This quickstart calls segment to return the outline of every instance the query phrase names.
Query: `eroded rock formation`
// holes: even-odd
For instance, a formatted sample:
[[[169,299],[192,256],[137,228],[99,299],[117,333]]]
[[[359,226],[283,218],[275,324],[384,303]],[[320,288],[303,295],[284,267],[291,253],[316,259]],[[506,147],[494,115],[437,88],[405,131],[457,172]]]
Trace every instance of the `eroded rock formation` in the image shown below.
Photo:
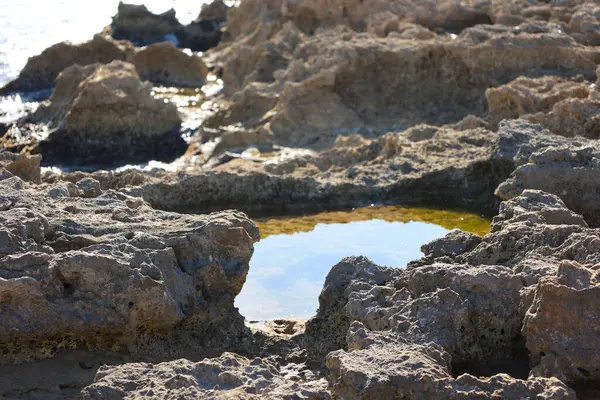
[[[120,61],[114,61],[106,65],[94,64],[83,67],[76,65],[69,67],[59,75],[57,85],[50,98],[48,104],[41,106],[31,118],[37,122],[45,122],[53,131],[46,139],[39,143],[39,151],[43,154],[45,162],[83,165],[88,164],[103,164],[107,165],[156,159],[173,159],[185,149],[185,143],[178,134],[181,119],[175,106],[153,98],[151,94],[152,84],[140,81],[134,65]]]

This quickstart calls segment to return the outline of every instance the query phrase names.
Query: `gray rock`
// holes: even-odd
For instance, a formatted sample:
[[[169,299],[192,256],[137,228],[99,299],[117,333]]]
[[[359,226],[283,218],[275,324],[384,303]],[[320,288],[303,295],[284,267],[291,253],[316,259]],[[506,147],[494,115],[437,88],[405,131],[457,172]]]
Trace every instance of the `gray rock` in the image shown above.
[[[191,358],[214,354],[227,347],[232,348],[249,334],[233,305],[234,297],[239,293],[246,276],[253,243],[259,238],[257,227],[244,215],[234,211],[226,211],[205,216],[188,216],[152,210],[143,200],[109,192],[92,198],[81,197],[79,187],[66,181],[46,187],[17,185],[16,177],[0,181],[0,195],[12,205],[0,213],[0,309],[0,342],[5,351],[0,358],[1,363],[30,361],[48,357],[64,348],[94,349],[98,351],[118,350],[137,359],[156,360],[185,356]],[[96,190],[99,183],[89,180],[80,184],[84,195],[89,188]]]
[[[184,359],[158,364],[148,364],[144,363],[128,364],[116,367],[101,367],[96,376],[94,383],[84,389],[81,396],[83,400],[128,398],[141,397],[171,399],[296,399],[325,400],[330,398],[325,379],[314,380],[311,372],[301,367],[296,370],[292,366],[280,367],[274,360],[257,358],[250,359],[231,353],[225,353],[218,358],[208,359],[195,363]]]

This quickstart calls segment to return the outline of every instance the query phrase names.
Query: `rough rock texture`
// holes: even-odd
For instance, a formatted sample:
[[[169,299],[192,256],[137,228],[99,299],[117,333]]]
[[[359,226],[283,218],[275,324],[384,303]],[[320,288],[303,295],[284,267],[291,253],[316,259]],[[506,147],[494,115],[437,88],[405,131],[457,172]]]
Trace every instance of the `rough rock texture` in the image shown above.
[[[224,82],[223,110],[205,123],[206,131],[200,131],[200,141],[227,135],[226,125],[241,125],[238,136],[247,136],[279,145],[319,149],[332,143],[330,138],[340,134],[358,131],[366,135],[378,135],[422,122],[434,124],[455,123],[469,114],[486,115],[485,89],[508,82],[519,76],[534,76],[546,75],[573,76],[580,74],[589,79],[595,74],[599,52],[596,48],[582,45],[563,31],[561,25],[547,22],[527,22],[517,27],[498,25],[476,25],[463,30],[459,35],[423,35],[420,30],[403,29],[405,22],[397,23],[399,32],[393,31],[383,37],[368,32],[357,33],[343,24],[329,30],[322,17],[337,25],[341,20],[331,16],[345,9],[349,15],[357,11],[377,15],[373,7],[385,7],[382,3],[404,4],[416,2],[371,2],[363,7],[350,1],[318,2],[299,2],[282,6],[278,1],[260,2],[247,1],[231,13],[229,28],[235,40],[208,55],[207,62],[219,70]],[[319,29],[304,29],[310,18],[312,14]],[[300,22],[282,15],[303,15]],[[440,2],[450,6],[460,2]],[[350,21],[350,27],[363,31]],[[366,21],[363,14],[357,21]]]
[[[140,79],[167,86],[188,87],[202,87],[206,81],[208,70],[201,58],[196,55],[189,55],[177,48],[170,42],[162,42],[147,46],[135,51],[129,62],[134,64],[139,75]]]
[[[0,275],[2,318],[0,341],[5,350],[0,359],[2,363],[28,361],[52,356],[57,350],[77,348],[126,352],[139,359],[157,360],[185,356],[190,358],[219,353],[220,349],[231,348],[247,334],[241,317],[233,307],[233,300],[245,281],[253,242],[258,241],[258,229],[244,214],[231,211],[202,216],[185,216],[153,210],[142,200],[113,192],[105,192],[97,196],[84,189],[92,182],[81,182],[77,185],[65,182],[45,187],[28,186],[16,176],[0,181],[0,191],[3,201],[11,204],[0,212]]]
[[[518,196],[524,189],[537,189],[557,194],[573,210],[584,215],[587,221],[596,226],[600,226],[600,211],[597,205],[600,199],[596,189],[600,158],[600,150],[594,140],[586,143],[577,142],[563,143],[558,143],[551,147],[534,153],[529,157],[528,162],[518,167],[512,174],[510,178],[499,186],[496,192],[499,197],[506,200]]]
[[[44,155],[44,161],[50,163],[112,165],[156,159],[171,160],[184,150],[185,143],[178,133],[181,119],[175,105],[151,97],[151,83],[140,81],[134,65],[117,60],[105,65],[94,64],[83,67],[75,65],[62,72],[47,105],[42,105],[31,119],[41,122],[45,122],[53,131],[45,141],[39,143],[39,151]]]
[[[180,28],[175,34],[180,47],[188,48],[194,51],[205,51],[218,45],[221,40],[222,35],[221,28],[221,22],[217,20],[198,19]]]
[[[534,359],[540,363],[532,372],[539,376],[554,376],[570,382],[599,380],[600,352],[598,348],[599,340],[597,336],[599,319],[597,304],[600,287],[599,275],[597,266],[587,265],[566,261],[560,264],[556,276],[544,277],[539,281],[533,302],[525,318],[523,329],[524,334],[527,338],[527,345]],[[598,241],[597,235],[592,240]]]
[[[184,210],[204,212],[225,207],[240,209],[253,215],[310,211],[366,205],[376,202],[388,203],[427,204],[442,207],[468,207],[492,214],[496,212],[499,202],[494,192],[517,166],[527,163],[529,156],[537,150],[568,143],[583,146],[591,142],[586,139],[553,135],[542,127],[522,120],[509,120],[502,123],[498,132],[472,127],[477,124],[477,119],[467,119],[456,126],[437,127],[428,125],[419,125],[402,132],[390,133],[380,138],[366,139],[358,135],[339,136],[331,148],[322,152],[286,153],[283,149],[268,157],[255,159],[228,153],[219,158],[202,173],[194,164],[188,166],[184,163],[183,171],[177,174],[158,170],[148,172],[134,171],[112,172],[101,171],[91,174],[105,188],[122,190],[126,193],[142,197],[155,207],[168,210]],[[62,174],[61,179],[75,181],[87,175],[82,173]],[[57,177],[50,175],[45,178],[50,182]]]
[[[566,385],[573,385],[582,398],[592,398],[598,379],[596,308],[598,277],[597,231],[589,228],[583,218],[567,209],[558,196],[528,189],[520,196],[503,203],[488,235],[478,239],[468,238],[466,246],[457,247],[461,233],[455,232],[423,248],[426,256],[403,269],[377,266],[364,257],[348,257],[332,269],[324,286],[317,315],[307,323],[304,344],[311,362],[325,362],[327,385],[301,364],[289,363],[284,367],[270,359],[250,359],[230,354],[196,363],[181,360],[156,365],[138,364],[101,368],[92,385],[83,390],[83,398],[133,398],[137,396],[161,396],[167,398],[253,398],[301,398],[386,399],[390,398],[473,399],[523,398],[550,399],[576,399],[576,391]]]
[[[541,78],[529,78],[521,77],[503,86],[487,89],[486,96],[489,108],[489,120],[495,127],[502,119],[515,119],[530,114],[550,112],[555,104],[570,98],[587,98],[591,92],[589,86],[586,82],[575,81],[557,77],[549,76]]]
[[[95,35],[91,41],[75,45],[68,42],[62,42],[49,47],[40,54],[30,58],[15,80],[10,82],[0,90],[0,94],[22,91],[36,91],[54,88],[57,76],[65,69],[73,64],[84,65],[96,63],[108,63],[114,60],[125,60],[132,50],[131,45],[124,42],[117,42],[100,35]]]
[[[314,374],[309,370],[296,370],[290,365],[283,367],[268,359],[255,358],[251,360],[232,353],[224,353],[220,358],[210,359],[195,363],[184,359],[160,364],[128,364],[116,367],[104,367],[99,370],[94,383],[83,390],[82,395],[83,400],[102,399],[131,399],[143,397],[170,399],[298,399],[324,400],[330,398],[326,380],[314,380]]]
[[[226,23],[228,13],[231,8],[221,0],[215,0],[210,3],[203,4],[199,15],[197,19],[189,24],[180,28],[175,34],[181,47],[189,48],[194,51],[205,51],[218,45],[222,38],[222,26]]]
[[[489,234],[461,248],[455,247],[460,233],[455,232],[423,248],[425,257],[402,270],[379,267],[362,258],[348,258],[331,270],[326,282],[345,281],[344,291],[326,283],[321,295],[333,308],[320,308],[315,318],[307,323],[306,341],[318,341],[321,336],[333,347],[342,347],[326,356],[333,396],[351,399],[365,398],[477,398],[575,398],[574,393],[558,378],[584,392],[587,387],[597,384],[596,359],[598,344],[595,307],[598,257],[593,244],[598,241],[598,232],[588,228],[582,217],[568,210],[557,196],[527,189],[522,195],[502,204]],[[324,325],[347,332],[345,343],[340,342],[341,332],[332,340],[320,330],[310,330],[311,325]],[[371,274],[364,274],[366,268],[386,277],[375,283]],[[329,315],[335,316],[335,322],[326,320]]]
[[[143,5],[128,4],[120,2],[118,6],[118,13],[113,17],[111,25],[112,36],[116,39],[120,40],[125,39],[140,45],[146,45],[158,42],[163,41],[166,35],[172,34],[182,26],[177,19],[175,14],[175,10],[171,9],[162,14],[158,15],[152,13]]]
[[[4,177],[16,176],[22,180],[37,183],[41,183],[41,171],[40,173],[41,156],[37,155],[32,156],[15,154],[7,152],[0,152],[0,175]]]
[[[520,78],[506,85],[488,90],[486,94],[489,106],[489,118],[493,125],[505,118],[516,118],[520,117],[544,125],[554,133],[569,137],[578,135],[596,139],[600,137],[600,96],[597,85],[584,81],[580,76],[576,81],[555,77],[546,77],[537,79]]]

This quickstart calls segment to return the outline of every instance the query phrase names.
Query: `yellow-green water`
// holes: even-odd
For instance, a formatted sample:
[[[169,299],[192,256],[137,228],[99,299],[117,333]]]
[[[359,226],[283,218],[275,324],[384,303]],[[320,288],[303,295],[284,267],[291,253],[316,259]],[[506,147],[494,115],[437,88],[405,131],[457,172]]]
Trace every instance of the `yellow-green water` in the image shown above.
[[[262,237],[261,241],[255,244],[255,250],[250,263],[250,269],[245,285],[235,302],[241,313],[251,320],[262,320],[293,317],[308,318],[314,314],[318,305],[318,298],[326,276],[332,267],[343,258],[349,256],[366,256],[377,264],[400,268],[404,268],[408,262],[422,257],[420,246],[440,237],[456,228],[482,235],[489,232],[490,220],[472,213],[413,207],[387,206],[361,208],[351,211],[328,212],[307,216],[264,218],[257,221]]]
[[[355,209],[351,211],[340,211],[326,212],[310,215],[291,217],[273,217],[256,219],[262,238],[278,234],[290,234],[300,232],[308,232],[313,230],[317,224],[340,224],[377,219],[389,222],[405,222],[414,221],[438,225],[447,229],[460,229],[482,236],[490,232],[490,220],[477,214],[461,211],[454,211],[415,207],[395,206],[374,206]]]

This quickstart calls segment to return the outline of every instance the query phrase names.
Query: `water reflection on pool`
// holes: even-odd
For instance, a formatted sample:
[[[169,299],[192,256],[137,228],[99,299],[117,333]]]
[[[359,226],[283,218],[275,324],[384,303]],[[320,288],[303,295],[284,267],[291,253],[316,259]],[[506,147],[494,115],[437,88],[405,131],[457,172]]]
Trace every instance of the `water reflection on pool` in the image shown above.
[[[422,256],[420,246],[432,240],[443,236],[453,228],[459,228],[481,234],[489,231],[489,220],[472,214],[404,207],[372,207],[348,212],[336,212],[296,218],[280,218],[265,220],[258,223],[263,239],[255,245],[255,251],[250,264],[250,271],[242,292],[236,299],[236,305],[248,320],[260,320],[291,317],[306,318],[313,316],[318,306],[318,297],[330,268],[344,257],[354,255],[365,255],[376,263],[396,267],[403,267],[410,261]]]

